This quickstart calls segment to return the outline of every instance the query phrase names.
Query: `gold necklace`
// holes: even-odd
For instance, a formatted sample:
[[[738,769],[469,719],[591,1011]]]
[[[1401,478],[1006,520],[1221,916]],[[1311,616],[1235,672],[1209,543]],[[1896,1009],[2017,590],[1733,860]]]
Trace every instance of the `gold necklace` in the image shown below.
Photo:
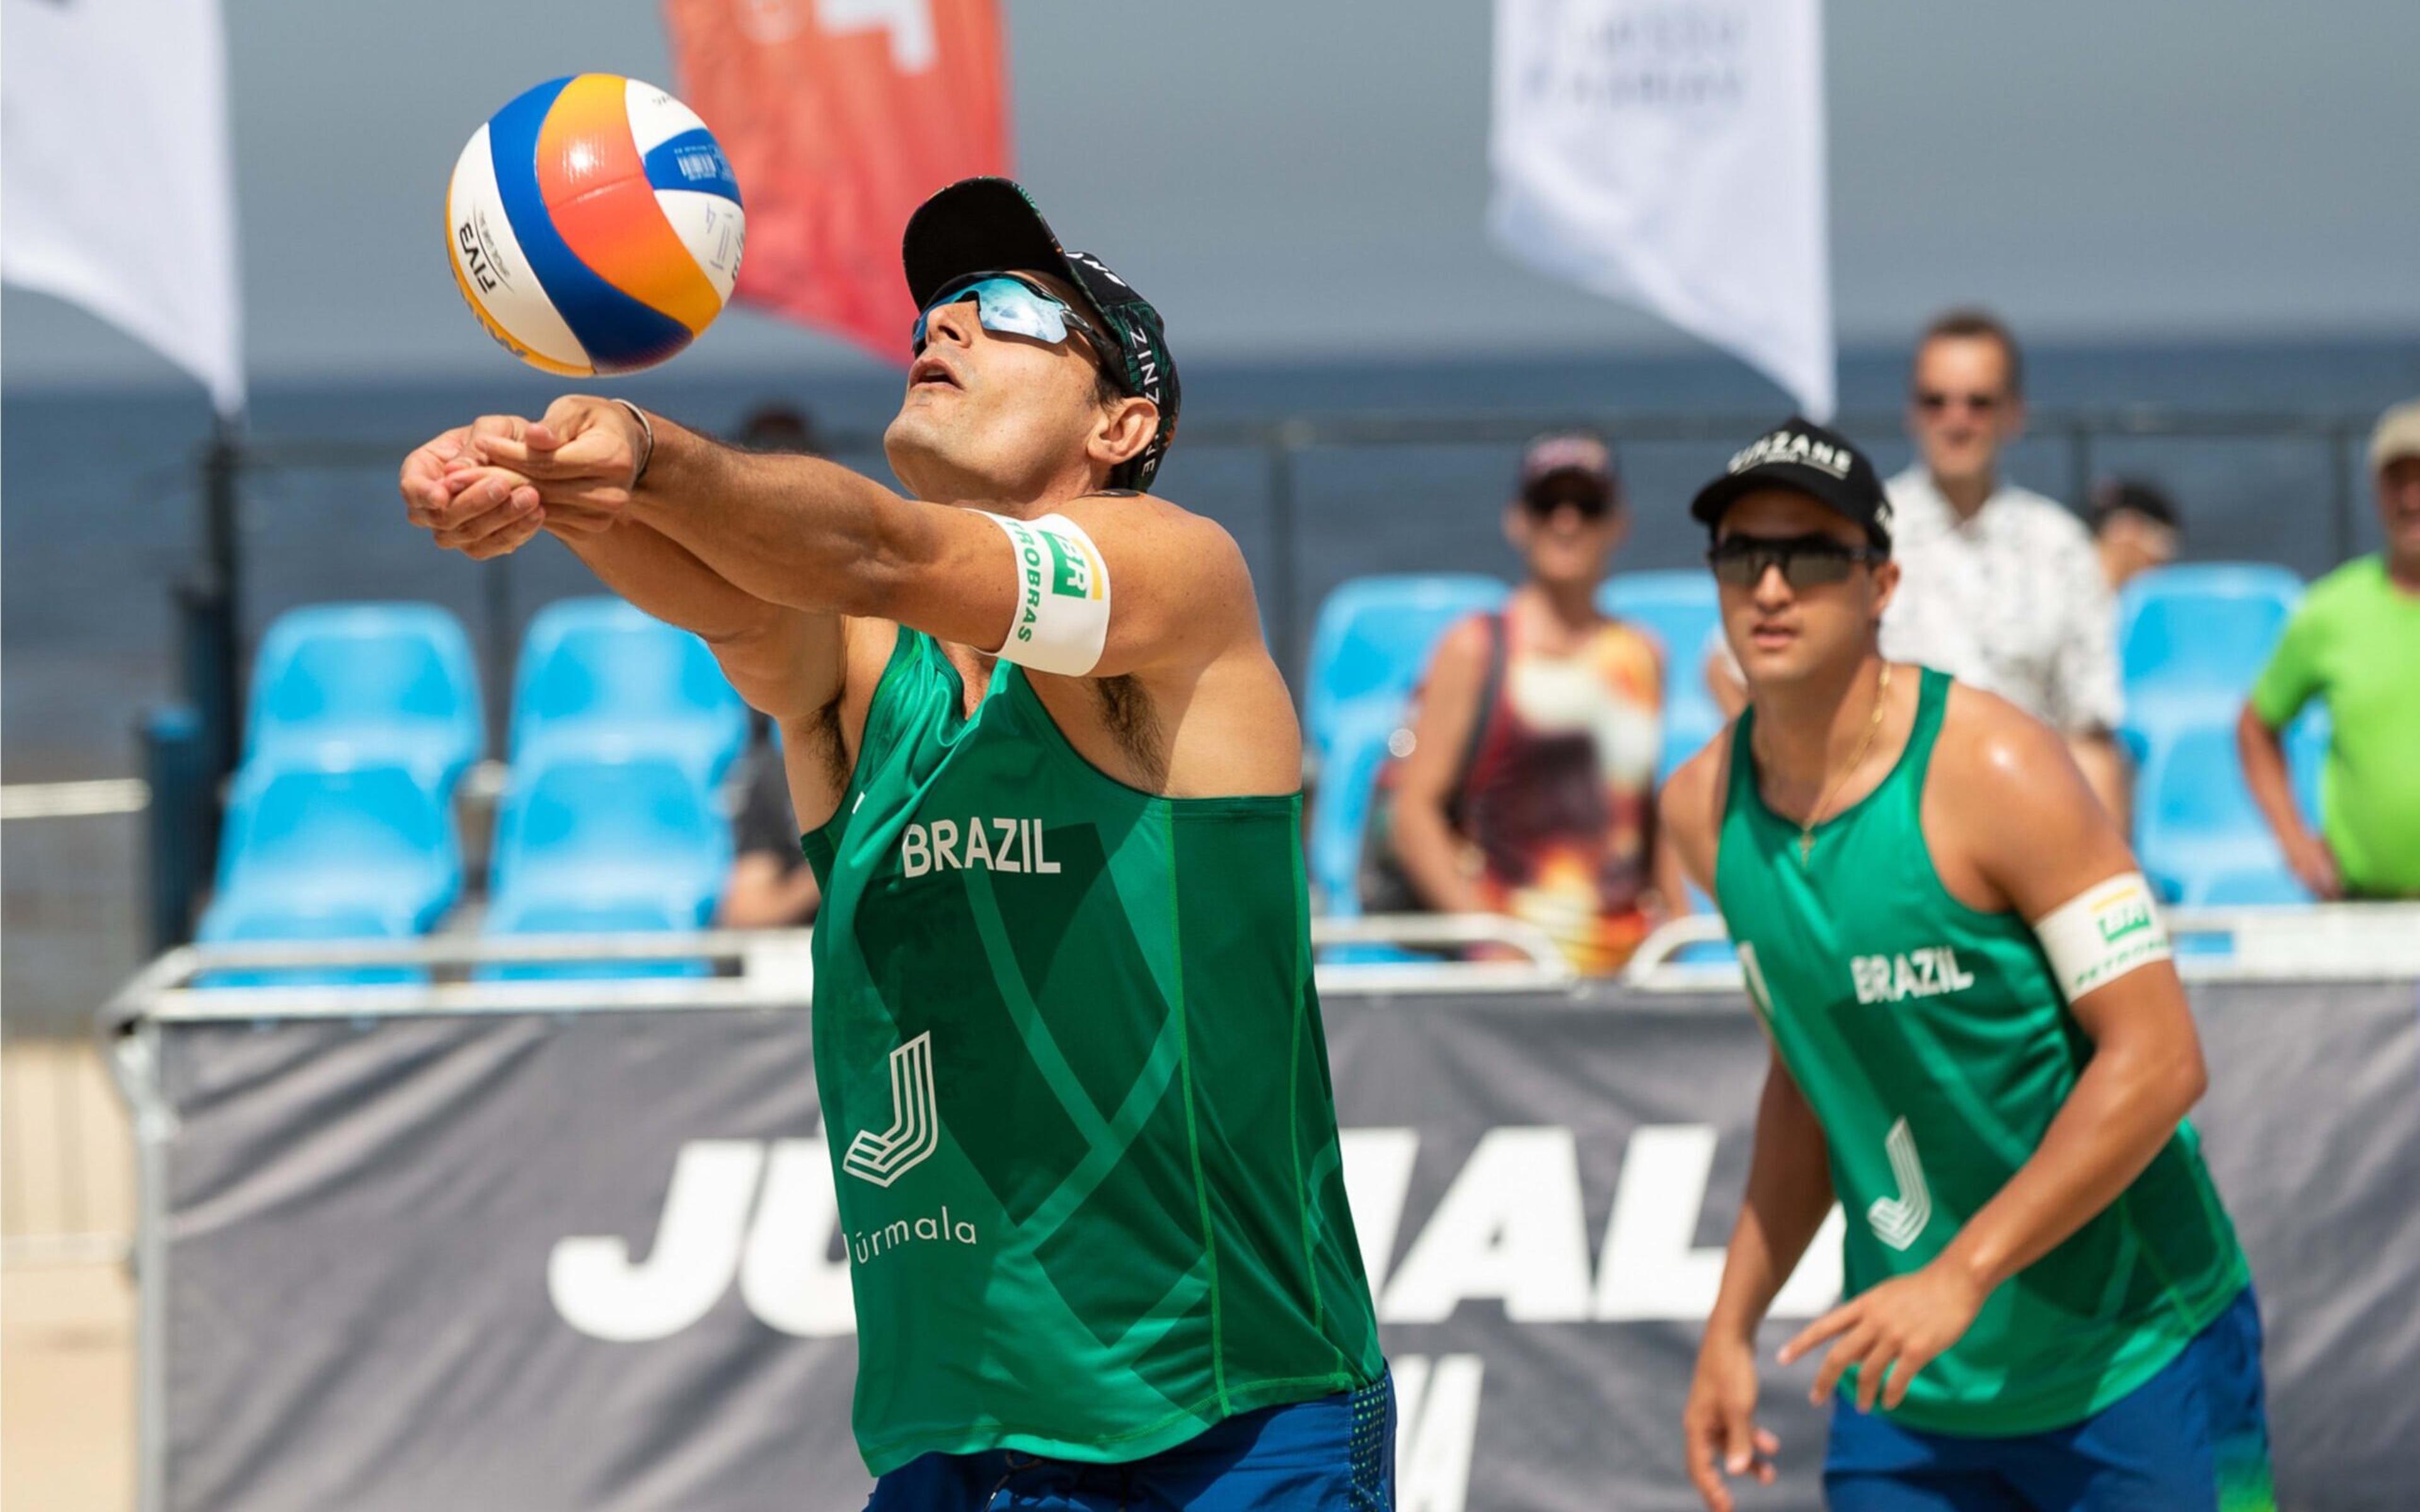
[[[1809,860],[1814,838],[1813,831],[1840,788],[1862,763],[1869,751],[1883,723],[1891,678],[1891,664],[1885,661],[1882,665],[1872,717],[1857,749],[1851,761],[1831,782],[1801,827],[1799,845],[1803,866]]]

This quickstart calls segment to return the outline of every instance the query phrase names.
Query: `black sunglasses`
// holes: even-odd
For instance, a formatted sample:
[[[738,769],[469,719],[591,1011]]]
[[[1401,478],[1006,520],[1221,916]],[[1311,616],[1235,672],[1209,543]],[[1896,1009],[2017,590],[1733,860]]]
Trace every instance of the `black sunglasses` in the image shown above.
[[[1988,414],[1997,409],[2001,397],[1992,393],[1972,393],[1957,394],[1943,391],[1926,390],[1916,393],[1916,403],[1927,412],[1937,413],[1947,409],[1955,401],[1978,414]]]
[[[1583,520],[1593,521],[1603,518],[1613,510],[1615,501],[1611,493],[1584,488],[1550,488],[1522,495],[1521,501],[1527,513],[1536,520],[1546,521],[1565,506],[1573,507]]]
[[[1784,538],[1767,538],[1735,535],[1719,540],[1706,552],[1707,563],[1718,582],[1753,589],[1770,568],[1778,567],[1789,586],[1795,590],[1844,581],[1857,564],[1874,564],[1887,559],[1887,553],[1875,548],[1852,546],[1825,534],[1807,534]]]

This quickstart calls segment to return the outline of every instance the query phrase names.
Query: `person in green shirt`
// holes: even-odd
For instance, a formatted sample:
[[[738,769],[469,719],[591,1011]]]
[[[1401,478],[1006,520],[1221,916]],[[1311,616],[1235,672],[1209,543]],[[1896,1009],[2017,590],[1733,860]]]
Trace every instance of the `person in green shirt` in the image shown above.
[[[2297,877],[2320,900],[2420,898],[2420,399],[2389,409],[2375,427],[2368,453],[2385,549],[2344,564],[2313,586],[2295,611],[2238,720],[2238,743],[2248,786]],[[2321,835],[2312,835],[2295,801],[2280,738],[2285,729],[2313,698],[2327,709],[2332,729],[2321,784]]]
[[[780,722],[794,810],[824,895],[813,942],[814,1067],[859,1327],[856,1440],[876,1482],[871,1512],[1145,1505],[1202,1512],[1285,1507],[1376,1512],[1392,1505],[1393,1399],[1345,1195],[1334,1102],[1309,943],[1295,713],[1265,642],[1242,552],[1221,527],[1147,492],[1176,425],[1179,386],[1158,313],[1094,257],[1066,250],[1016,184],[977,177],[940,190],[905,228],[907,384],[884,448],[906,494],[824,459],[738,451],[624,402],[567,395],[535,422],[501,415],[444,433],[406,459],[400,482],[411,519],[446,548],[490,558],[549,531],[639,608],[700,633],[747,702]]]
[[[1834,1401],[1823,1486],[1832,1512],[2230,1512],[2271,1506],[2257,1308],[2247,1266],[2184,1116],[2207,1082],[2197,1036],[2149,890],[2126,842],[2055,732],[2000,698],[1882,656],[1877,630],[1901,574],[1891,555],[1892,507],[1869,461],[1836,433],[1796,418],[1743,449],[1691,506],[1709,530],[1724,631],[1750,694],[1730,729],[1676,770],[1662,797],[1668,836],[1725,916],[1753,1007],[1773,1044],[1746,1184],[1682,1423],[1691,1477],[1710,1509],[1729,1512],[1728,1474],[1772,1481],[1777,1443],[1756,1424],[1758,1325],[1837,1200],[1844,1210],[1844,1301],[1784,1345],[1781,1363],[1821,1354],[1813,1397]]]

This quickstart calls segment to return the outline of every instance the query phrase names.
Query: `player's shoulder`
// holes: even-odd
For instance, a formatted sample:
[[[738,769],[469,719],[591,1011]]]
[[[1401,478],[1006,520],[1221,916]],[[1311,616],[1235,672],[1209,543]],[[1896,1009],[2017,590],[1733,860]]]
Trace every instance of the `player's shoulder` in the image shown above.
[[[2005,698],[1962,682],[1952,682],[1934,748],[1933,771],[1962,791],[1998,801],[2024,801],[2045,793],[2059,791],[2075,771],[2066,741],[2057,731]]]
[[[1657,800],[1666,823],[1709,833],[1719,825],[1723,795],[1728,783],[1736,718],[1727,721],[1706,744],[1680,763],[1665,779]]]
[[[1110,534],[1128,547],[1166,555],[1209,574],[1243,568],[1243,550],[1223,525],[1160,496],[1121,489],[1092,492],[1071,501],[1055,511],[1094,535]]]

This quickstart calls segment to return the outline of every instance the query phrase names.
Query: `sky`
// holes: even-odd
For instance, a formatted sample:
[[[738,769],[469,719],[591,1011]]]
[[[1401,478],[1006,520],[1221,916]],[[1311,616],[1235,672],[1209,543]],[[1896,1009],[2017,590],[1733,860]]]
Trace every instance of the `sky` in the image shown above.
[[[1835,0],[1826,35],[1835,306],[1843,345],[1897,343],[1941,305],[1979,299],[2000,308],[2033,342],[2420,333],[2420,187],[2411,157],[2420,108],[2420,5],[2412,1],[2029,0],[2023,4]],[[1685,350],[1691,343],[1660,323],[1514,266],[1483,235],[1491,12],[1484,0],[1007,0],[1017,170],[1070,242],[1098,251],[1160,304],[1187,356],[1233,359]],[[490,371],[495,352],[459,302],[441,246],[443,187],[463,141],[496,106],[541,78],[593,69],[674,85],[658,9],[641,0],[226,0],[250,372],[256,386],[333,377],[422,378]],[[1,359],[10,386],[172,379],[166,364],[79,311],[13,288],[0,298]],[[873,369],[871,360],[803,329],[736,309],[679,361],[691,377]]]

